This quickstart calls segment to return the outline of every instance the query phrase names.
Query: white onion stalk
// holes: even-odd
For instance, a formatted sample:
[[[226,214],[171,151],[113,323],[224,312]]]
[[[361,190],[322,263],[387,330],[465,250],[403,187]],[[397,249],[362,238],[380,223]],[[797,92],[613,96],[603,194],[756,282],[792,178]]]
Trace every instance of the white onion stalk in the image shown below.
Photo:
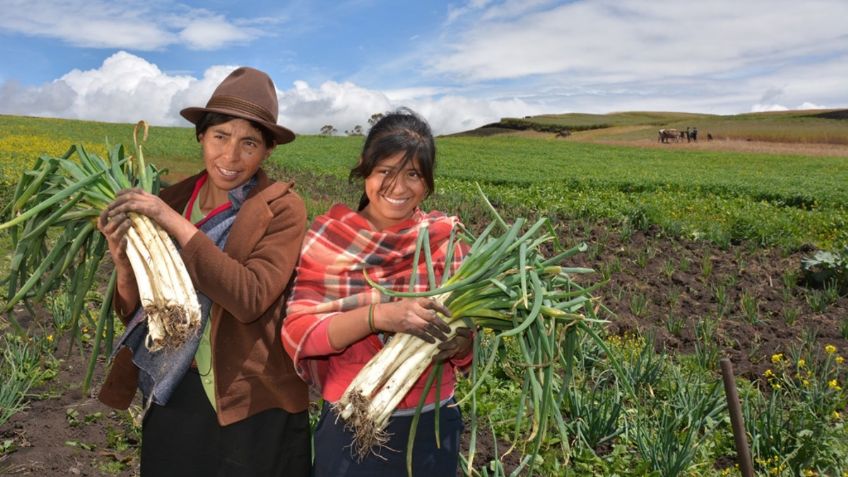
[[[354,448],[359,458],[363,458],[374,449],[383,446],[389,437],[386,433],[385,428],[392,413],[432,362],[433,357],[439,352],[438,346],[440,342],[429,343],[415,336],[407,334],[397,334],[371,359],[350,384],[341,398],[334,405],[334,409],[354,430]],[[446,334],[448,340],[456,335],[456,329],[462,326],[466,326],[462,320],[454,320],[447,323],[452,329]],[[442,302],[446,296],[442,296],[435,299]]]
[[[200,307],[185,266],[171,240],[160,226],[145,216],[130,213],[132,226],[128,233],[127,253],[138,285],[140,301],[147,318],[148,332],[144,345],[152,352],[165,348],[176,348],[183,344],[190,336],[198,331],[200,323]]]

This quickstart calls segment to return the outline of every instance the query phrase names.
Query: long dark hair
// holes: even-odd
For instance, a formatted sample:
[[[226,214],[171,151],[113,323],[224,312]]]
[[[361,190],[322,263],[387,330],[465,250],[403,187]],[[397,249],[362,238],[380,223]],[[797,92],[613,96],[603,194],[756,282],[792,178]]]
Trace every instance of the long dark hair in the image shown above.
[[[428,197],[434,190],[435,142],[429,124],[409,108],[401,108],[385,115],[371,128],[365,140],[359,164],[350,171],[349,180],[368,178],[379,161],[401,152],[405,153],[397,171],[401,170],[411,161],[418,160],[418,171],[426,181]],[[362,210],[370,203],[367,195],[363,193],[357,210]],[[389,188],[396,178],[396,174],[385,179],[382,188]]]

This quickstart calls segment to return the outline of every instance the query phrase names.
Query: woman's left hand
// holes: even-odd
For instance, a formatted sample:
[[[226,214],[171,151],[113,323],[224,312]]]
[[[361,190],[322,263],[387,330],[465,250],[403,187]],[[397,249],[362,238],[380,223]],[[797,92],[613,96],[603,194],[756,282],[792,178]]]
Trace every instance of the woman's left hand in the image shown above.
[[[456,358],[463,358],[471,351],[473,343],[473,332],[471,328],[465,327],[455,329],[456,335],[438,345],[439,352],[433,358],[432,362],[441,362]]]
[[[128,213],[135,213],[146,216],[158,224],[183,247],[197,231],[196,227],[166,204],[157,196],[139,189],[127,189],[118,192],[115,199],[104,212],[110,222],[114,220],[119,222],[129,220]]]

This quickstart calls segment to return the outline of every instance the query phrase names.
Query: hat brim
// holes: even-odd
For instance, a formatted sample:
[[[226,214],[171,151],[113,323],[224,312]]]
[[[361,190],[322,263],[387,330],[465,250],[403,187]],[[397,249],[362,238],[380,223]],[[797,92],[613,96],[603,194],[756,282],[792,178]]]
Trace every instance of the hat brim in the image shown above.
[[[292,142],[295,138],[295,134],[290,130],[275,123],[271,123],[255,116],[242,112],[228,109],[214,108],[189,107],[180,111],[180,115],[193,124],[196,124],[207,112],[211,112],[223,114],[237,118],[245,119],[259,124],[271,133],[276,145]]]

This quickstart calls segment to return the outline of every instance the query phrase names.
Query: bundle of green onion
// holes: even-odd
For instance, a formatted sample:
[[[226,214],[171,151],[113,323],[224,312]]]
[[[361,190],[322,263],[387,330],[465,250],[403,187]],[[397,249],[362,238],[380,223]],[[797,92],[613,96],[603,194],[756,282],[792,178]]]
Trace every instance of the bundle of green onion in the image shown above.
[[[89,153],[80,145],[72,146],[61,158],[40,156],[32,169],[24,173],[17,185],[13,198],[2,215],[9,220],[0,225],[0,230],[11,229],[14,251],[8,286],[6,312],[22,300],[41,300],[50,291],[66,283],[73,295],[72,314],[77,319],[84,304],[87,292],[92,289],[99,264],[106,251],[106,241],[96,228],[97,217],[113,201],[120,190],[135,187],[156,193],[159,187],[158,171],[151,165],[145,165],[141,145],[137,138],[140,128],[145,132],[142,141],[147,138],[147,124],[142,121],[134,129],[136,156],[126,156],[122,145],[110,147],[107,160]],[[149,329],[145,344],[152,351],[181,345],[190,334],[197,331],[200,321],[200,309],[190,277],[171,239],[156,223],[142,215],[130,214],[132,226],[128,233],[127,253],[138,285],[140,300],[146,314]],[[107,293],[110,299],[115,280],[113,276]],[[102,319],[98,326],[98,341],[102,326]]]
[[[564,397],[562,391],[569,379],[577,331],[586,333],[606,350],[605,344],[592,327],[592,322],[600,322],[596,314],[598,303],[590,293],[603,283],[589,285],[576,283],[573,275],[591,273],[591,269],[562,267],[563,260],[587,249],[585,243],[547,258],[543,250],[556,240],[549,219],[540,219],[525,230],[526,220],[521,217],[509,226],[483,197],[496,219],[475,239],[467,230],[458,237],[471,244],[469,252],[453,276],[445,275],[440,286],[435,283],[426,228],[419,235],[418,250],[413,262],[418,264],[421,249],[430,274],[430,291],[420,293],[391,291],[367,278],[372,285],[387,295],[398,297],[433,296],[451,310],[451,318],[443,317],[453,329],[470,324],[483,330],[475,338],[471,389],[461,400],[471,399],[474,407],[476,393],[498,359],[504,359],[503,346],[508,339],[517,342],[521,358],[515,367],[521,370],[522,394],[517,396],[519,413],[515,420],[516,438],[533,445],[524,451],[524,466],[536,455],[550,425],[560,430],[562,442],[566,441],[566,432],[559,405]],[[360,458],[386,442],[385,428],[391,413],[425,371],[438,350],[437,343],[431,344],[411,335],[398,334],[360,372],[336,405],[336,411],[355,432],[354,447]],[[428,379],[427,390],[442,373],[438,364]],[[494,236],[496,226],[506,230],[502,236]],[[473,451],[467,460],[470,469],[473,459]],[[453,250],[454,234],[447,250]],[[472,452],[476,433],[472,428]]]

